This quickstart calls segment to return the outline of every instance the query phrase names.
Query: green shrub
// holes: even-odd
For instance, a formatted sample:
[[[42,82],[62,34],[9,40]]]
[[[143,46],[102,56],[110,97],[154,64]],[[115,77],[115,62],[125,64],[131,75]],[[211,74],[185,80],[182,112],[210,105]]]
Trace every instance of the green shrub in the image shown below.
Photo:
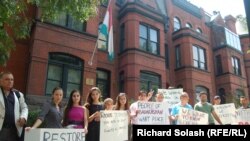
[[[27,126],[32,126],[35,122],[40,112],[40,110],[32,110],[34,111],[29,111],[27,123]]]
[[[29,127],[30,127],[34,124],[37,119],[37,118],[39,115],[41,111],[39,110],[32,110],[34,111],[29,111],[28,119],[27,122],[26,126]],[[43,128],[45,123],[44,122],[37,128]]]

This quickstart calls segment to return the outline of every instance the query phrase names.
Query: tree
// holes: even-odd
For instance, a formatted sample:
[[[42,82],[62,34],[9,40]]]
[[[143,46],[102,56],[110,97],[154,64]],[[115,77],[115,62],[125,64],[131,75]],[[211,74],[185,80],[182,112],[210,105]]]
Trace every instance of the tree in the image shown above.
[[[0,0],[0,65],[5,65],[5,62],[9,59],[10,53],[15,47],[15,40],[26,39],[30,34],[31,26],[33,22],[32,17],[27,16],[28,9],[33,6],[38,7],[42,11],[41,17],[41,21],[48,20],[52,20],[56,18],[61,12],[70,13],[72,17],[79,20],[83,22],[96,15],[98,6],[103,2],[108,0]]]
[[[249,33],[248,24],[247,26],[247,21],[246,17],[243,17],[242,15],[238,15],[236,16],[237,22],[238,20],[243,29],[246,33]],[[250,53],[250,49],[246,51],[248,52],[246,53]]]
[[[238,15],[236,16],[237,22],[238,20],[240,24],[245,32],[248,32],[247,22],[246,17],[245,17],[242,15]]]

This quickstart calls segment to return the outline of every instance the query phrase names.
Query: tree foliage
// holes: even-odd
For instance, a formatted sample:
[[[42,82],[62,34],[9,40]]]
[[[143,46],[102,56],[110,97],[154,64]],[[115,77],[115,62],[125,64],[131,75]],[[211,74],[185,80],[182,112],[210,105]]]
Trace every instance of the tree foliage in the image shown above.
[[[247,21],[246,17],[245,17],[242,15],[237,15],[236,17],[237,21],[239,21],[243,29],[246,33],[249,33],[249,30],[247,25]],[[250,53],[250,49],[248,49],[247,51],[248,55]]]
[[[246,17],[245,17],[242,15],[238,15],[236,16],[237,22],[238,20],[240,24],[245,32],[248,33],[247,21]]]
[[[5,63],[8,59],[12,50],[15,49],[15,40],[22,39],[29,37],[31,28],[33,21],[32,17],[27,16],[29,6],[33,6],[38,7],[41,11],[41,21],[55,19],[61,12],[70,13],[72,17],[79,20],[83,22],[87,20],[91,17],[97,15],[97,9],[100,3],[105,0],[0,0],[0,65],[5,65]]]

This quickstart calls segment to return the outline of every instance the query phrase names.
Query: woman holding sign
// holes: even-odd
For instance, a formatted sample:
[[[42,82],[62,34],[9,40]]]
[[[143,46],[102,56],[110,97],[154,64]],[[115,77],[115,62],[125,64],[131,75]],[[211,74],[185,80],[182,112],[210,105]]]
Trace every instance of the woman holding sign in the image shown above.
[[[117,110],[129,110],[129,105],[127,99],[127,97],[125,93],[121,93],[117,96],[116,100],[116,104],[114,109]]]
[[[128,138],[130,141],[131,127],[130,121],[129,110],[129,106],[127,98],[126,93],[119,93],[119,94],[116,98],[116,103],[114,109],[117,110],[123,110],[127,111],[128,115],[128,122],[129,120],[128,125]]]
[[[67,105],[64,112],[63,125],[64,126],[66,126],[68,128],[83,128],[86,135],[87,131],[88,123],[87,116],[88,112],[85,107],[82,106],[82,98],[80,92],[77,90],[73,90],[70,95],[70,97],[68,101]]]
[[[97,87],[92,87],[89,92],[87,97],[87,101],[85,105],[85,106],[89,111],[89,115],[88,120],[89,124],[88,129],[88,134],[86,136],[86,141],[99,141],[100,133],[100,110],[103,110],[103,105],[102,105],[100,100],[101,96],[101,92],[99,88]]]
[[[45,128],[62,128],[62,124],[63,114],[63,108],[61,104],[61,103],[63,96],[63,92],[62,88],[58,87],[55,87],[52,92],[52,97],[51,101],[46,101],[43,105],[42,111],[41,112],[36,121],[33,125],[32,127],[26,127],[25,130],[28,131],[31,129],[37,128],[38,127],[45,121],[44,129]]]

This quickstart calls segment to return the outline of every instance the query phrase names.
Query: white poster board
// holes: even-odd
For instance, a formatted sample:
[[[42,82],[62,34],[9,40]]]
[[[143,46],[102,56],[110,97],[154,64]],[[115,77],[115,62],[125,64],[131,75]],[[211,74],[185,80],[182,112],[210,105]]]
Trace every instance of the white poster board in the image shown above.
[[[215,112],[216,112],[220,119],[223,124],[232,124],[236,122],[236,114],[235,110],[236,112],[235,104],[233,103],[227,103],[229,104],[213,105],[214,107]],[[216,125],[220,124],[215,120],[214,120]]]
[[[180,102],[180,96],[183,92],[183,89],[181,88],[179,89],[158,89],[158,93],[162,93],[164,96],[164,101],[168,103],[166,104],[168,104],[170,108],[174,106],[172,105],[174,105]]]
[[[192,109],[182,108],[181,106],[179,113],[177,123],[179,125],[207,125],[208,123],[208,114],[203,112],[197,111]]]
[[[236,121],[237,123],[235,124],[244,125],[250,125],[250,109],[238,109],[236,112]]]
[[[35,129],[31,129],[30,131],[25,131],[25,134],[24,141],[85,141],[85,134],[83,130],[84,129],[66,129],[60,128],[62,129],[54,128],[39,128]]]
[[[167,104],[164,102],[138,102],[138,112],[137,117],[136,117],[138,122],[136,123],[143,125],[162,125],[169,124],[169,114]]]
[[[128,140],[128,112],[126,111],[113,110],[107,111],[103,110],[99,113],[101,113],[100,124],[100,141],[123,141]]]

